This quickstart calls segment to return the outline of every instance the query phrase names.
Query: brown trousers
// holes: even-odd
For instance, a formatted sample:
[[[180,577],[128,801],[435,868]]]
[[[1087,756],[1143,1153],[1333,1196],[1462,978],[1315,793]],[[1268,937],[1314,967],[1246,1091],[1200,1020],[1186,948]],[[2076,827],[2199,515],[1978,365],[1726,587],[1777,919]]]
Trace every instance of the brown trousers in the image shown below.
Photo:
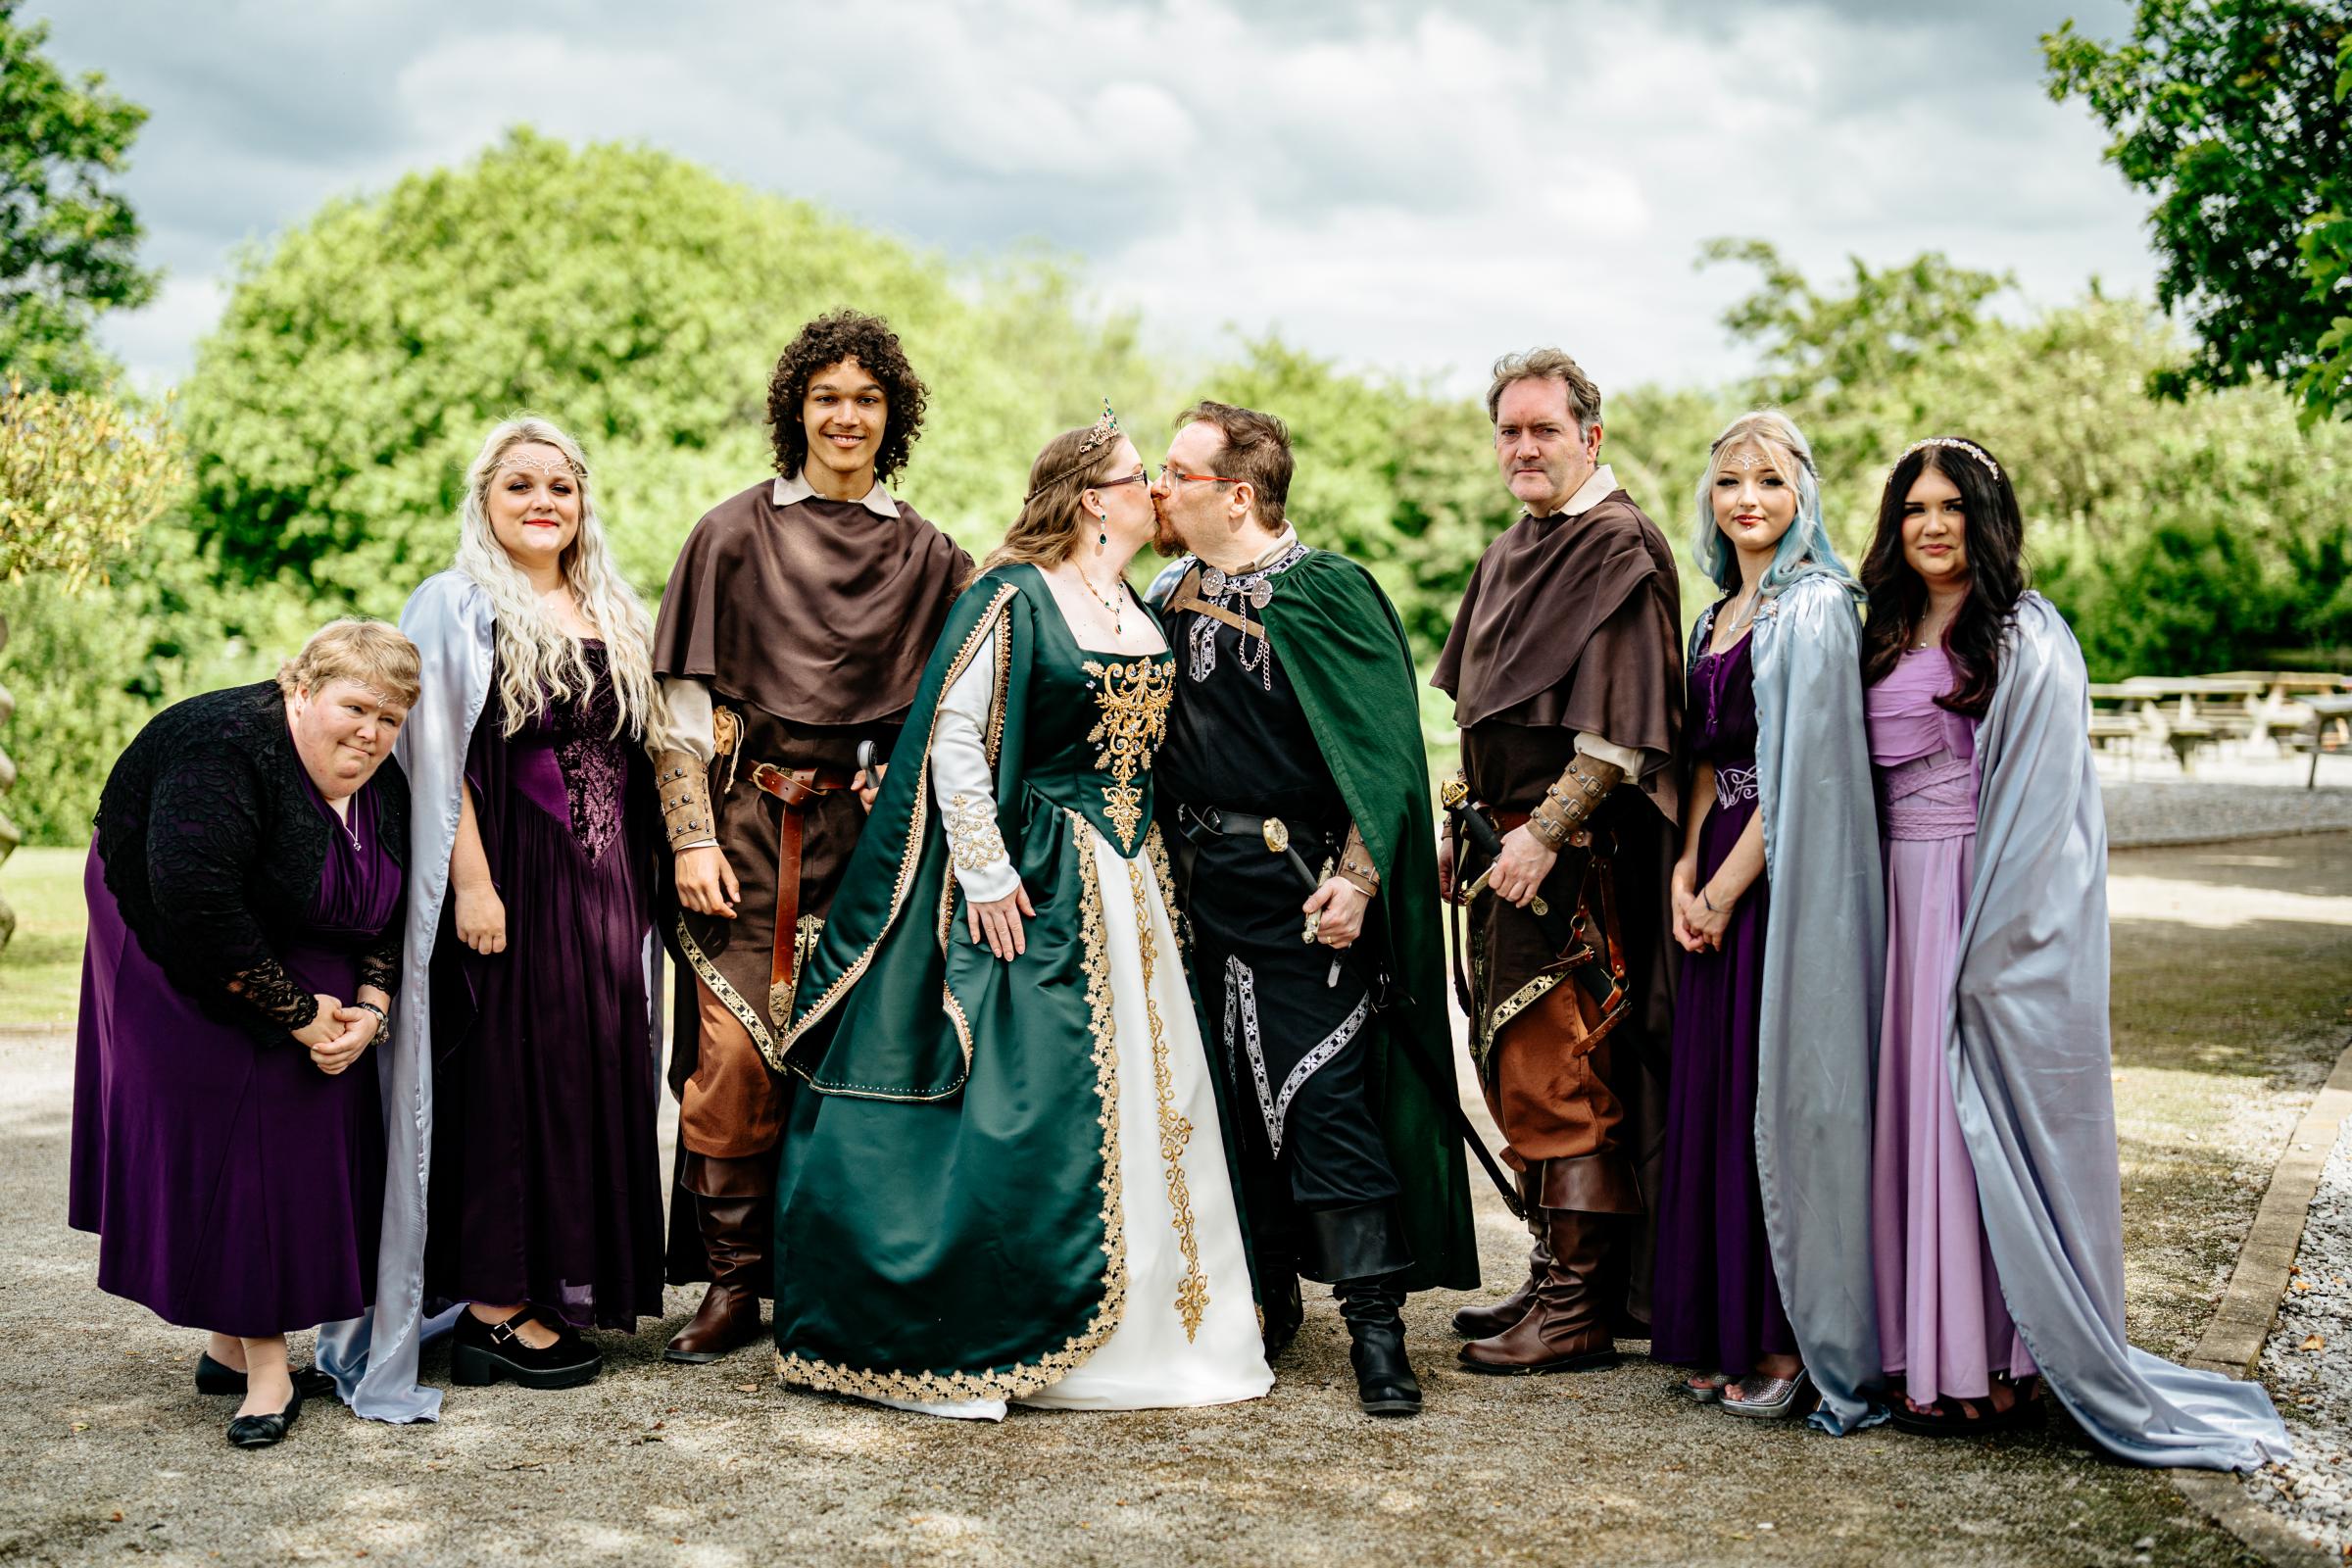
[[[698,977],[699,1052],[694,1072],[685,1082],[680,1097],[680,1144],[687,1152],[707,1157],[737,1159],[764,1153],[778,1147],[785,1113],[785,1090],[741,1022]]]
[[[1564,979],[1496,1033],[1493,1066],[1483,1081],[1488,1106],[1505,1140],[1503,1162],[1532,1176],[1532,1198],[1544,1208],[1634,1214],[1642,1208],[1631,1161],[1618,1134],[1626,1109],[1610,1083],[1611,1036],[1624,1011],[1603,1023],[1593,1003],[1573,980]]]

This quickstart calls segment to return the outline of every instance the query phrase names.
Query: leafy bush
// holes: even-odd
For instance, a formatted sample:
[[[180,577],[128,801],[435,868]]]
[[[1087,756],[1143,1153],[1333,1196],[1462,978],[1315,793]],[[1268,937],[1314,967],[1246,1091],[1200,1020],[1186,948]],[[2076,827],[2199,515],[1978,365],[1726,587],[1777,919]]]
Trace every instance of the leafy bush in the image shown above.
[[[775,358],[806,318],[846,305],[887,316],[933,393],[924,434],[896,489],[969,545],[996,539],[1018,506],[1030,459],[1054,431],[1092,420],[1102,396],[1147,408],[1164,393],[1126,322],[1082,320],[1065,278],[1046,260],[1022,258],[975,278],[803,203],[758,194],[662,152],[602,144],[580,149],[519,130],[467,167],[406,176],[381,198],[334,203],[248,263],[184,392],[200,535],[227,567],[260,579],[286,572],[320,596],[386,613],[452,556],[464,469],[490,424],[523,408],[546,413],[583,441],[622,566],[642,590],[659,590],[689,527],[709,506],[770,473],[764,392]]]

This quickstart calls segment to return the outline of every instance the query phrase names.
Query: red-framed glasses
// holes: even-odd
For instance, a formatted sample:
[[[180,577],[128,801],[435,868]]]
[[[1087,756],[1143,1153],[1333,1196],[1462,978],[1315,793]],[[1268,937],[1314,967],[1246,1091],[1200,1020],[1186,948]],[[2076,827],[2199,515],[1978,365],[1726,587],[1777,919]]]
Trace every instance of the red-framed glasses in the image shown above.
[[[1232,484],[1246,482],[1238,479],[1219,475],[1188,473],[1177,470],[1171,466],[1162,464],[1157,476],[1161,484],[1171,486],[1185,481]]]

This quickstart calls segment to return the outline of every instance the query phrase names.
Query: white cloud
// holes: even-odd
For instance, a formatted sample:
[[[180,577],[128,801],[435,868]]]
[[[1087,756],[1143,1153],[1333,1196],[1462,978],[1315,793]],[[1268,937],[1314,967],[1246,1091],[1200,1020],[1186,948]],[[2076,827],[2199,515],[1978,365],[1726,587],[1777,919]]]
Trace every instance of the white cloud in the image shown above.
[[[616,0],[580,0],[546,17],[485,24],[457,0],[411,6],[395,21],[359,4],[48,0],[56,55],[72,69],[99,68],[153,112],[129,185],[175,283],[154,308],[108,323],[108,340],[150,379],[179,374],[220,298],[232,245],[300,222],[328,194],[382,187],[405,171],[465,159],[517,122],[565,138],[644,140],[956,256],[988,255],[1032,238],[1084,258],[1102,300],[1144,308],[1156,338],[1209,352],[1229,325],[1285,336],[1339,360],[1474,384],[1499,349],[1555,339],[1584,357],[1603,384],[1721,378],[1743,365],[1713,319],[1745,279],[1690,267],[1700,240],[1717,233],[1763,235],[1819,277],[1854,251],[1881,265],[1938,248],[1969,267],[2015,270],[2033,300],[2073,298],[2095,270],[2111,289],[2144,289],[2151,274],[2138,200],[2099,159],[2100,138],[2079,106],[2050,105],[2040,90],[2034,35],[2065,13],[2032,0],[1956,17],[1948,7],[1711,3],[1252,8],[1234,0],[913,0],[856,8],[719,0],[660,14]]]

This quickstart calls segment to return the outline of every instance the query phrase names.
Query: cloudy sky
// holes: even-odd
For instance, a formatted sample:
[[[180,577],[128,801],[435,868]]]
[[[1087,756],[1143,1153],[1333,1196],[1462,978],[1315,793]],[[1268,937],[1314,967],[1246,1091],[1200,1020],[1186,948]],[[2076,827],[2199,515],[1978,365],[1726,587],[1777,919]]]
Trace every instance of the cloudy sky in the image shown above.
[[[2142,203],[2099,158],[2103,137],[2080,105],[2051,105],[2039,85],[2038,35],[2071,16],[2095,36],[2119,37],[2130,22],[2125,0],[1483,0],[1469,4],[1213,0],[921,0],[816,5],[791,0],[551,0],[526,10],[431,0],[28,0],[21,15],[52,24],[51,55],[71,71],[97,70],[151,112],[127,184],[169,280],[154,307],[108,323],[107,339],[144,380],[177,377],[217,317],[236,252],[300,222],[327,197],[382,189],[405,172],[465,160],[517,122],[568,139],[632,139],[674,151],[753,185],[812,200],[958,261],[1037,240],[1076,260],[1098,300],[1141,308],[1158,344],[1202,356],[1267,327],[1349,364],[1471,386],[1500,349],[1552,340],[1576,352],[1601,382],[1714,380],[1743,366],[1715,319],[1747,277],[1691,267],[1699,242],[1719,233],[1768,237],[1819,280],[1853,254],[1885,264],[1930,249],[2020,279],[2019,309],[2075,298],[2095,273],[2113,293],[2149,288]]]

